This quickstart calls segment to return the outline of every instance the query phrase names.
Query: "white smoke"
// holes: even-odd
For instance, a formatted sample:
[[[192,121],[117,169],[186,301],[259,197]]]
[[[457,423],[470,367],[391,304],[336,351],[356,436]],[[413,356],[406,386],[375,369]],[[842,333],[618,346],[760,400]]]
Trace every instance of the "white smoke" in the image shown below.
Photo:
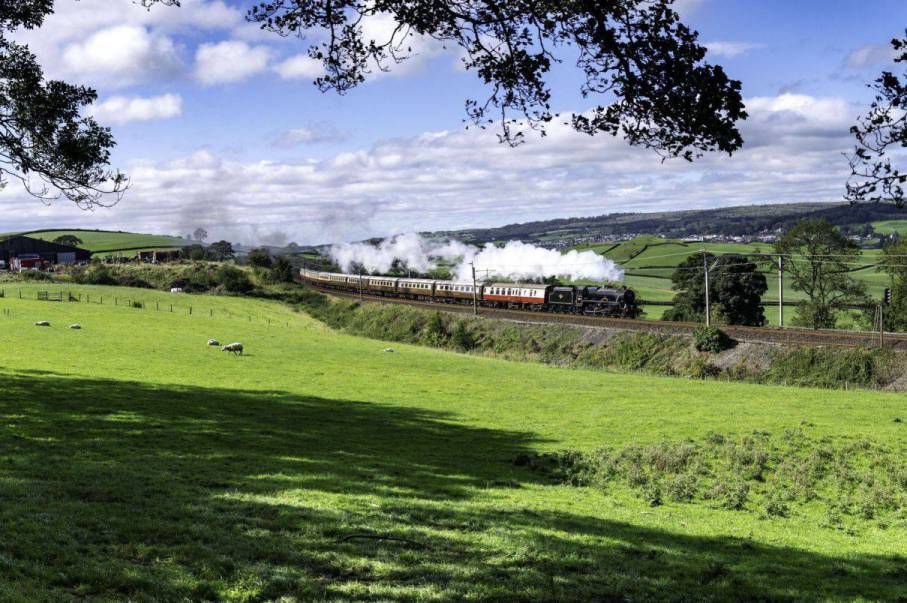
[[[376,246],[364,243],[348,243],[332,246],[329,250],[329,255],[341,268],[344,272],[350,272],[355,265],[361,265],[368,273],[386,274],[396,261],[417,272],[426,272],[436,267],[435,260],[440,259],[454,261],[470,253],[474,253],[474,249],[457,241],[441,242],[430,241],[415,233],[408,233],[386,239]]]
[[[487,246],[470,259],[475,265],[478,277],[483,280],[494,277],[502,277],[512,280],[540,278],[553,276],[574,280],[617,281],[623,278],[624,270],[612,261],[592,251],[571,251],[564,253],[517,241],[510,241],[504,247]],[[456,269],[456,280],[471,280],[471,267],[464,261]]]
[[[484,281],[494,278],[531,279],[555,276],[575,280],[615,281],[623,279],[623,270],[614,262],[591,251],[570,251],[565,254],[518,241],[509,242],[503,247],[489,246],[482,249],[454,240],[444,242],[428,240],[414,232],[386,239],[376,246],[364,243],[349,243],[332,246],[328,253],[344,272],[350,272],[355,265],[361,265],[370,273],[386,274],[396,261],[417,272],[426,272],[435,268],[439,258],[456,264],[453,270],[455,280],[469,283],[472,278],[470,262],[476,265],[478,279]]]

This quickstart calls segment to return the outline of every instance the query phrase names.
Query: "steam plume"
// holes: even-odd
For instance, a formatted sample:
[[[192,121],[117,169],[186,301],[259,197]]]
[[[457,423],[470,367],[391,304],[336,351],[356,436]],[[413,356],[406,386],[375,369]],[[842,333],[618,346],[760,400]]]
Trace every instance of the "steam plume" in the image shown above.
[[[416,233],[408,233],[384,240],[377,246],[361,243],[349,243],[332,246],[329,251],[331,258],[346,272],[351,271],[354,265],[362,265],[369,273],[387,273],[396,261],[417,272],[426,272],[435,268],[438,258],[457,263],[453,270],[455,280],[468,282],[472,279],[470,262],[475,264],[480,280],[489,280],[495,278],[530,279],[554,276],[577,280],[615,281],[623,279],[623,270],[614,262],[591,251],[571,251],[565,254],[518,241],[509,242],[504,247],[488,246],[482,250],[455,240],[440,242],[427,240]]]

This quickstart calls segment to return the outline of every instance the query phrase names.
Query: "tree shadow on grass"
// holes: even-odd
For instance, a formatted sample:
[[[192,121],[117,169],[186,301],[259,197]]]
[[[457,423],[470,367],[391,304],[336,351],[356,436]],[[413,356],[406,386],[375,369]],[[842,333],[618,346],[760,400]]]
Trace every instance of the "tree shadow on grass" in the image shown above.
[[[0,598],[63,599],[72,597],[154,599],[350,599],[407,600],[416,598],[530,600],[743,598],[780,599],[802,596],[887,598],[907,575],[904,559],[864,556],[841,559],[729,538],[702,538],[566,512],[527,510],[518,492],[539,478],[509,461],[541,441],[531,433],[466,427],[443,413],[373,403],[330,400],[285,393],[168,386],[18,373],[0,377]]]

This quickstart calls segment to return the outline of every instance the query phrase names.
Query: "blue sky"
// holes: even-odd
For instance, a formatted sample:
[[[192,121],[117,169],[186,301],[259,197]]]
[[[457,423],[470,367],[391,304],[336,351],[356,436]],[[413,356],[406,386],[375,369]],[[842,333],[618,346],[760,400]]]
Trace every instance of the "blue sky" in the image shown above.
[[[84,213],[60,201],[48,206],[24,197],[12,182],[0,196],[5,218],[0,230],[54,226],[115,228],[177,233],[203,226],[213,234],[244,242],[330,242],[412,230],[473,227],[552,217],[789,201],[840,200],[847,168],[839,153],[849,147],[847,129],[869,98],[865,83],[891,64],[886,42],[907,28],[907,3],[891,1],[681,0],[679,11],[710,49],[710,59],[741,81],[752,119],[741,125],[747,144],[735,157],[708,157],[691,165],[681,161],[660,162],[658,157],[610,138],[579,136],[562,127],[515,150],[499,145],[494,134],[463,130],[464,99],[483,95],[475,76],[458,67],[456,54],[427,41],[417,44],[419,56],[343,96],[319,92],[310,82],[318,67],[303,59],[306,43],[260,32],[241,18],[249,2],[186,0],[182,8],[157,7],[148,13],[128,0],[57,0],[57,14],[39,31],[22,34],[52,76],[91,85],[101,93],[95,116],[113,128],[118,144],[113,163],[131,174],[132,187],[117,207]],[[568,113],[586,111],[593,102],[579,98],[577,72],[567,63],[552,74],[555,108]],[[386,23],[372,25],[379,33]]]

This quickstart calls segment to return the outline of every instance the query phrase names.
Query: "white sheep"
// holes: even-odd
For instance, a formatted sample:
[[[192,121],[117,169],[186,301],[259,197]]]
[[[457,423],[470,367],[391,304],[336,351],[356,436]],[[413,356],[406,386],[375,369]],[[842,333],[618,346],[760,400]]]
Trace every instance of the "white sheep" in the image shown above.
[[[51,326],[49,322],[47,321],[38,321],[33,324],[36,326],[48,327]]]
[[[174,287],[170,289],[170,292],[173,294],[178,294],[183,292],[183,289],[179,287]]]
[[[70,329],[80,330],[82,328],[80,324],[76,323],[69,326]]]
[[[243,355],[243,343],[238,343],[233,343],[226,345],[221,348],[221,351],[228,352],[232,352],[235,354]]]
[[[214,339],[209,339],[207,343],[208,346],[218,346],[220,345],[218,340]]]
[[[386,353],[394,353],[395,350],[392,348],[385,348],[384,351]]]

